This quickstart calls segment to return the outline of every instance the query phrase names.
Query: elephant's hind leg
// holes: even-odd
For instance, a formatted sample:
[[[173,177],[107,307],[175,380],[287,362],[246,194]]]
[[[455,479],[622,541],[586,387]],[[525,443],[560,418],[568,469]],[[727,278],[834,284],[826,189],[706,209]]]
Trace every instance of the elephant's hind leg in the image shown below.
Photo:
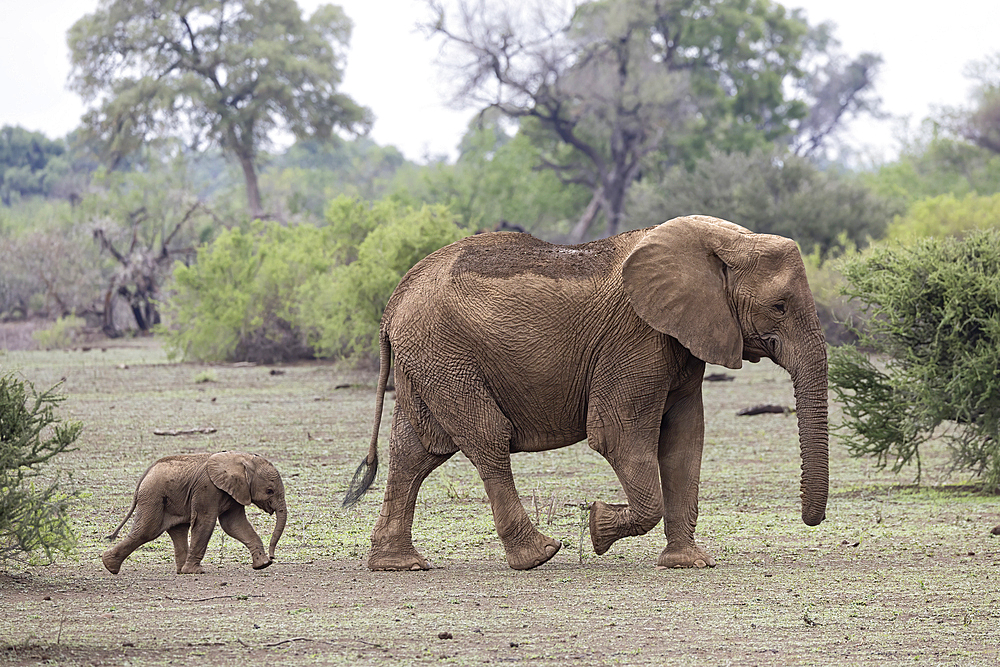
[[[460,449],[472,462],[483,481],[492,509],[496,529],[504,547],[509,566],[514,569],[529,569],[539,566],[553,557],[562,546],[560,542],[539,532],[526,513],[515,485],[511,468],[510,451],[513,426],[483,386],[474,384],[463,389],[462,395],[448,405],[438,404],[430,407]],[[467,414],[453,412],[459,404]]]
[[[426,450],[402,411],[397,410],[393,416],[390,440],[389,469],[382,509],[371,538],[372,544],[367,566],[373,570],[428,570],[432,566],[412,545],[412,527],[417,496],[422,483],[430,473],[448,459],[452,454],[436,455]]]
[[[102,562],[108,571],[114,574],[118,574],[122,564],[137,548],[155,539],[163,532],[159,516],[150,520],[140,507],[136,512],[130,532],[117,544],[107,550],[102,556]]]

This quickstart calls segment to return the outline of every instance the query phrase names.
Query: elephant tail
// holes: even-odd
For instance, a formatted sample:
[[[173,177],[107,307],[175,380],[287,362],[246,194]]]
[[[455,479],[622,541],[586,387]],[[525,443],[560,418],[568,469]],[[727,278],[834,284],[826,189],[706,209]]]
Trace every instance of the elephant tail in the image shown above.
[[[391,347],[386,330],[381,330],[380,335],[380,371],[376,394],[376,407],[372,434],[368,454],[358,467],[352,479],[344,498],[343,507],[353,506],[370,488],[376,477],[378,465],[378,439],[383,411],[385,390],[387,386],[390,369],[391,355]]]
[[[139,480],[134,491],[132,503],[129,511],[123,520],[111,534],[107,535],[104,539],[110,541],[116,540],[121,530],[134,512],[137,505],[139,488],[151,469],[157,464],[155,463],[148,467]]]

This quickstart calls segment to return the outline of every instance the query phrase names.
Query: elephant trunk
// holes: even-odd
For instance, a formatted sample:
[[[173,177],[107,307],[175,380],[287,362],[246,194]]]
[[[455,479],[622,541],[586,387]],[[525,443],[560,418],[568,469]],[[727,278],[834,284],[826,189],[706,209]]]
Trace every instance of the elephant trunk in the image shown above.
[[[269,557],[273,559],[277,543],[280,539],[285,527],[287,519],[287,509],[283,502],[275,511],[275,524],[269,546]]]
[[[819,347],[821,358],[812,357],[807,363],[793,366],[791,373],[796,401],[801,461],[801,513],[804,523],[811,526],[818,525],[825,517],[829,486],[829,466],[827,386],[827,364],[825,343],[820,335]]]

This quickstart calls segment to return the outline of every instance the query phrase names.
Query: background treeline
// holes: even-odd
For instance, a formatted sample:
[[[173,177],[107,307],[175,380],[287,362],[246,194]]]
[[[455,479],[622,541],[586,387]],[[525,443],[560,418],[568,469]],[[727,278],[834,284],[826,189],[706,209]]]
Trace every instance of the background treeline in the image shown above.
[[[571,15],[484,11],[481,2],[462,0],[453,11],[430,1],[428,29],[443,45],[459,101],[482,109],[461,140],[457,157],[412,162],[393,146],[379,146],[365,135],[374,120],[369,110],[336,91],[345,65],[334,46],[348,44],[351,21],[334,6],[304,18],[292,0],[237,4],[217,17],[212,2],[187,3],[173,22],[112,0],[71,28],[72,86],[94,104],[77,131],[56,139],[15,126],[0,128],[0,319],[64,318],[44,343],[56,345],[72,327],[99,328],[111,336],[162,331],[178,358],[215,360],[274,360],[316,356],[368,360],[381,306],[408,265],[444,243],[481,230],[516,228],[555,242],[578,242],[692,213],[706,213],[795,239],[804,252],[830,341],[853,340],[856,334],[843,326],[857,308],[845,298],[836,259],[863,251],[873,241],[956,235],[996,225],[1000,211],[1000,149],[994,117],[1000,60],[987,60],[969,71],[979,85],[966,106],[942,110],[924,122],[893,163],[873,163],[842,143],[850,119],[879,114],[877,54],[843,54],[830,25],[810,26],[800,14],[768,0],[695,0],[683,3],[585,2]],[[192,85],[204,72],[195,59],[213,49],[227,85],[267,81],[266,93],[249,87],[237,105],[231,92]],[[165,65],[154,47],[168,36],[176,42],[176,56]],[[295,81],[288,69],[305,58],[314,68]],[[285,148],[268,143],[275,128],[293,139]],[[210,25],[213,29],[162,35],[181,25]],[[298,34],[308,50],[294,53],[288,34]]]

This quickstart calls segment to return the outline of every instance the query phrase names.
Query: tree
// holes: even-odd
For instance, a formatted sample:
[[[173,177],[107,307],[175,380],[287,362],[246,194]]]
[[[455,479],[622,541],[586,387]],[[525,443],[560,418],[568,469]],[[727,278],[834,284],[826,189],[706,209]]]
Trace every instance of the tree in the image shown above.
[[[515,127],[513,137],[505,128],[505,122],[494,113],[485,113],[472,121],[459,146],[459,157],[454,164],[434,164],[423,170],[423,178],[410,188],[410,194],[432,202],[443,203],[462,220],[464,226],[473,229],[490,230],[504,224],[517,226],[534,235],[552,240],[565,238],[569,234],[571,221],[590,199],[590,193],[582,185],[561,183],[554,171],[540,167],[541,151],[528,134]]]
[[[61,423],[54,410],[64,398],[54,393],[54,388],[38,393],[32,385],[9,375],[0,376],[0,498],[0,561],[18,558],[20,554],[42,551],[42,562],[52,563],[54,552],[69,552],[76,540],[68,512],[70,502],[78,495],[74,492],[67,492],[58,475],[42,477],[46,467],[59,454],[70,451],[83,427],[79,422]]]
[[[585,185],[593,194],[570,239],[585,239],[599,212],[604,214],[607,235],[617,233],[623,219],[627,190],[643,171],[682,163],[690,166],[711,148],[743,152],[794,135],[798,123],[809,113],[807,101],[788,97],[785,91],[807,75],[799,68],[808,29],[801,15],[768,0],[597,0],[581,3],[572,16],[560,22],[539,8],[529,15],[523,10],[491,11],[484,0],[460,2],[457,20],[448,15],[442,5],[431,0],[436,19],[428,28],[454,50],[452,57],[460,84],[456,97],[465,103],[494,108],[523,121],[522,131],[533,132],[533,139],[546,150],[542,164],[556,171],[564,181]],[[841,113],[822,125],[828,129],[840,122]]]
[[[1000,487],[1000,374],[1000,294],[1000,230],[975,231],[965,238],[924,238],[907,245],[877,247],[846,262],[843,272],[849,283],[846,293],[866,304],[869,316],[858,346],[876,351],[886,359],[884,365],[872,363],[864,353],[853,347],[833,348],[830,361],[830,387],[844,407],[843,438],[854,456],[874,455],[883,467],[892,461],[895,472],[913,460],[920,466],[919,446],[933,436],[945,437],[951,448],[953,468],[980,473],[991,492]]]
[[[805,75],[796,81],[799,96],[810,106],[805,117],[797,122],[790,143],[793,152],[804,157],[818,157],[828,148],[831,141],[847,122],[864,114],[879,118],[885,117],[881,107],[881,98],[875,93],[874,84],[882,64],[881,55],[866,52],[852,59],[839,52],[839,41],[833,37],[833,25],[827,22],[810,29],[805,45],[803,68]]]
[[[708,157],[697,161],[693,169],[676,166],[660,181],[647,180],[634,190],[629,206],[638,227],[697,211],[711,211],[713,215],[741,224],[757,232],[782,235],[794,239],[806,253],[816,251],[825,259],[830,252],[847,244],[863,248],[871,238],[881,238],[894,215],[901,211],[893,201],[877,194],[857,178],[832,171],[823,171],[807,159],[780,149],[757,149],[748,154],[715,151]]]
[[[255,219],[264,215],[257,179],[259,152],[275,129],[285,129],[297,137],[329,138],[334,131],[364,132],[371,124],[371,112],[336,90],[343,77],[344,54],[352,24],[339,7],[322,5],[306,20],[293,0],[101,0],[97,11],[78,20],[68,33],[72,64],[69,84],[93,107],[83,118],[89,131],[105,140],[112,165],[151,138],[174,133],[197,145],[203,142],[215,143],[238,162],[244,174],[250,213]]]
[[[958,115],[959,130],[963,136],[975,144],[996,154],[1000,154],[1000,52],[980,62],[975,63],[967,70],[970,77],[976,79],[980,85],[974,95],[975,107]]]
[[[33,195],[47,195],[58,181],[65,175],[69,168],[65,157],[66,149],[63,142],[50,140],[41,132],[31,132],[18,126],[4,126],[0,131],[0,203],[10,207],[12,200]]]

